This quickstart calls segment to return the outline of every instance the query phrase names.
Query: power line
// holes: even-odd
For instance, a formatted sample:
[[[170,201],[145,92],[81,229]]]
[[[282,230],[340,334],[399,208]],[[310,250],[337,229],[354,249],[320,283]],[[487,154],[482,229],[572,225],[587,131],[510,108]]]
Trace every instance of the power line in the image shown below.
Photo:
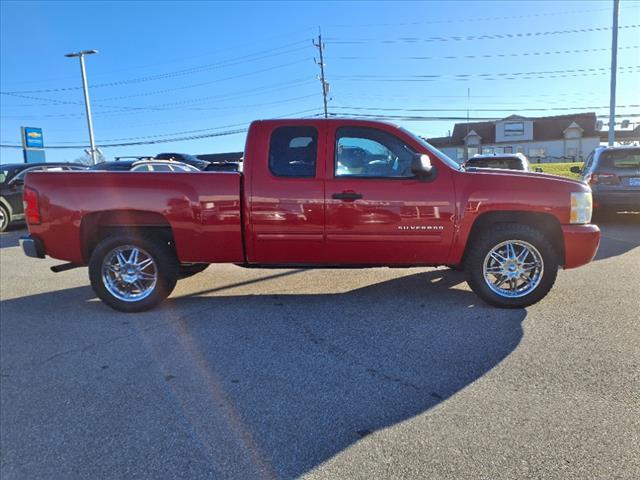
[[[258,87],[250,89],[232,92],[227,94],[210,97],[201,97],[204,98],[216,98],[214,99],[228,98],[234,96],[247,96],[248,93],[259,91],[258,93],[267,92],[265,91],[280,89],[283,87],[294,85],[304,80],[308,81],[307,77],[303,77],[286,82],[264,87]],[[192,86],[186,86],[140,93],[121,96],[98,99],[98,101],[106,101],[127,99],[150,96],[169,93],[180,90],[201,86],[201,84],[197,84]]]
[[[347,75],[335,75],[336,78],[348,80],[387,82],[411,82],[436,81],[440,79],[444,79],[451,78],[455,80],[466,80],[476,78],[483,80],[506,80],[529,79],[559,78],[570,77],[582,77],[600,75],[608,73],[610,69],[607,67],[599,68],[575,69],[560,70],[502,73],[457,74],[446,75],[444,74],[412,75],[402,78],[375,74]],[[640,65],[619,67],[619,73],[634,73],[640,70]]]
[[[176,71],[147,76],[102,83],[92,84],[89,88],[100,88],[117,86],[140,83],[171,78],[195,73],[199,73],[217,68],[232,66],[257,61],[276,56],[295,52],[307,49],[307,47],[300,47],[295,49],[264,55],[268,50],[251,54],[234,60],[227,60]],[[82,87],[62,87],[56,88],[33,90],[11,91],[5,93],[23,94],[42,93],[49,93],[79,90]],[[246,57],[257,57],[248,59]],[[303,42],[295,42],[298,44]]]
[[[467,121],[467,116],[422,116],[400,115],[379,115],[355,113],[351,114],[346,112],[344,113],[335,113],[331,112],[328,116],[333,117],[365,118],[380,119],[385,119],[411,121]],[[502,120],[498,117],[469,117],[469,120],[474,121],[491,121]],[[633,118],[640,117],[640,113],[636,114],[622,114],[616,115],[616,117]],[[597,118],[608,118],[608,115],[596,115]]]
[[[210,51],[190,56],[183,56],[169,60],[144,64],[138,64],[134,67],[128,67],[105,71],[98,75],[98,78],[108,74],[125,71],[144,69],[155,66],[176,63],[212,55],[217,54],[221,52],[226,53],[249,46],[254,46],[256,42],[248,42]],[[291,36],[295,33],[296,35],[304,31],[309,31],[316,27],[309,26],[307,27],[299,28],[283,33],[277,35],[269,36],[262,39],[265,41]],[[59,77],[42,79],[34,81],[21,82],[22,85],[27,84],[47,83],[60,80],[67,80],[76,77],[74,76]],[[301,40],[294,43],[289,43],[277,47],[273,47],[272,50],[286,48],[298,43],[302,44],[307,42],[307,40]]]
[[[548,16],[572,15],[584,13],[592,13],[605,11],[609,12],[611,8],[602,8],[598,9],[551,12],[512,16],[479,17],[463,18],[457,18],[454,20],[438,20],[392,23],[348,24],[331,25],[332,27],[343,28],[376,27],[381,27],[388,26],[395,27],[417,25],[444,24],[461,23],[473,22],[474,23],[486,21],[506,20],[541,17]],[[640,7],[636,6],[631,6],[626,9],[636,9]]]
[[[415,37],[403,37],[391,40],[375,39],[341,40],[337,38],[327,38],[327,42],[333,44],[357,44],[380,43],[386,44],[403,43],[422,43],[437,42],[460,41],[473,41],[503,39],[509,39],[539,37],[570,34],[609,31],[612,27],[606,26],[604,27],[598,27],[549,31],[508,33],[479,35],[436,37],[429,37],[425,38]],[[620,29],[629,29],[638,28],[640,24],[632,24],[617,27]]]
[[[179,137],[133,142],[115,143],[104,143],[108,140],[98,140],[101,148],[147,145],[201,139],[236,134],[246,132],[246,127],[221,132],[207,133],[200,133],[196,135],[191,135]],[[138,139],[143,139],[189,133],[194,133],[213,130],[225,127],[215,127],[213,128],[187,131],[185,132],[177,132],[139,137],[128,137],[129,140]],[[45,149],[81,149],[87,146],[79,143],[75,145],[61,145],[55,144],[46,146]],[[294,116],[312,112],[317,112],[319,108],[315,108],[295,112],[291,112],[283,115],[272,117],[275,118],[282,118]],[[22,148],[22,146],[17,144],[1,144],[0,148]],[[248,127],[249,123],[245,123],[233,125],[238,126]],[[310,117],[314,117],[322,114],[316,113]]]
[[[288,103],[309,98],[315,97],[315,94],[306,95],[269,102],[253,104],[223,106],[201,107],[184,107],[162,108],[132,107],[122,107],[122,109],[112,110],[94,113],[94,116],[103,117],[110,117],[146,113],[149,111],[166,111],[178,108],[186,110],[204,111],[221,110],[246,109],[273,105],[278,104]],[[3,118],[19,118],[26,119],[49,118],[81,118],[86,115],[82,113],[69,113],[65,114],[22,115],[0,115]]]
[[[344,109],[371,111],[387,111],[410,112],[466,112],[467,108],[447,108],[443,109],[419,108],[397,108],[375,107],[357,107],[344,105],[346,106],[337,106],[333,108]],[[518,111],[542,112],[557,111],[593,110],[594,109],[609,109],[608,105],[602,106],[561,107],[537,108],[517,108]],[[507,108],[495,109],[476,108],[468,110],[472,112],[500,112],[508,110]],[[620,108],[639,108],[640,104],[632,104],[630,105],[616,105]]]
[[[180,108],[184,105],[195,104],[201,105],[213,101],[218,102],[223,99],[239,97],[243,98],[262,94],[266,92],[271,92],[294,86],[298,86],[312,83],[312,79],[298,79],[297,81],[285,82],[272,87],[256,88],[240,91],[225,95],[198,97],[186,100],[161,104],[156,104],[141,106],[131,106],[109,105],[96,102],[92,102],[94,106],[105,108],[115,108],[125,110],[148,110],[152,111],[171,110],[171,107]],[[34,105],[34,106],[69,105],[79,105],[83,102],[73,101],[66,101],[43,97],[39,97],[5,92],[0,92],[0,95],[49,102],[49,104]],[[193,109],[202,109],[193,107]]]
[[[537,56],[583,53],[604,52],[609,52],[611,48],[593,48],[591,49],[557,50],[553,51],[521,52],[517,53],[495,54],[468,55],[452,56],[417,56],[393,57],[397,59],[422,60],[448,60],[498,58]],[[381,59],[384,57],[374,56],[341,56],[333,57],[332,55],[331,60],[370,60]],[[637,44],[632,46],[619,47],[618,50],[632,49],[636,49],[640,48]]]

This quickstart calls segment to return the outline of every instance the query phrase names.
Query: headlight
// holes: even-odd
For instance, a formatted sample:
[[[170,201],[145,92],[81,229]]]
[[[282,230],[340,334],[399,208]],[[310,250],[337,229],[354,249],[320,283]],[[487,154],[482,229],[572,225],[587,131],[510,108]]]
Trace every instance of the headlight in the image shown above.
[[[592,215],[592,192],[573,192],[571,195],[571,204],[570,223],[575,224],[583,224],[590,223]]]

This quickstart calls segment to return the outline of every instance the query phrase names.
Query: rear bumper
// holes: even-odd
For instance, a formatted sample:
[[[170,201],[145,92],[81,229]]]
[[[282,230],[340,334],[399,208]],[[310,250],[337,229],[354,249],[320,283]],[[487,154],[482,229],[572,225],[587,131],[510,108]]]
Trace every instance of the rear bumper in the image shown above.
[[[611,191],[602,190],[598,191],[593,192],[594,209],[612,209],[623,210],[640,211],[640,191],[635,190],[623,191]]]
[[[30,257],[37,258],[45,258],[45,252],[43,243],[38,238],[34,238],[29,235],[19,239],[19,242],[25,254]]]
[[[584,225],[561,225],[564,240],[565,256],[564,269],[575,268],[590,262],[594,258],[598,248],[600,240],[600,230],[597,225],[589,224]]]

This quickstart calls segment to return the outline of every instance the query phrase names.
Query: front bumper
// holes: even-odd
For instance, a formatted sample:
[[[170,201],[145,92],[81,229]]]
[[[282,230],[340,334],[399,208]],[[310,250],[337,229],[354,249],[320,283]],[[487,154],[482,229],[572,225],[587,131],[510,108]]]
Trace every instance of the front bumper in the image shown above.
[[[25,255],[35,258],[45,258],[45,253],[44,246],[41,240],[28,235],[20,238],[19,241]]]
[[[567,269],[578,267],[590,262],[595,257],[600,241],[600,230],[597,225],[589,224],[583,225],[561,225],[564,241],[565,257],[564,268]]]

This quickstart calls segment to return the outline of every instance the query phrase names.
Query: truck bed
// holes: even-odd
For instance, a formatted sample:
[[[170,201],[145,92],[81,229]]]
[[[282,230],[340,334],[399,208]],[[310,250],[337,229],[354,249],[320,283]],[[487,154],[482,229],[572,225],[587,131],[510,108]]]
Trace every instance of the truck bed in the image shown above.
[[[74,172],[28,173],[28,187],[39,193],[41,223],[30,227],[31,235],[42,240],[47,254],[53,257],[81,264],[86,264],[86,239],[92,229],[113,226],[171,227],[178,257],[181,262],[242,262],[244,258],[242,249],[241,196],[242,175],[236,172],[167,173],[163,172],[113,172],[82,171]]]

